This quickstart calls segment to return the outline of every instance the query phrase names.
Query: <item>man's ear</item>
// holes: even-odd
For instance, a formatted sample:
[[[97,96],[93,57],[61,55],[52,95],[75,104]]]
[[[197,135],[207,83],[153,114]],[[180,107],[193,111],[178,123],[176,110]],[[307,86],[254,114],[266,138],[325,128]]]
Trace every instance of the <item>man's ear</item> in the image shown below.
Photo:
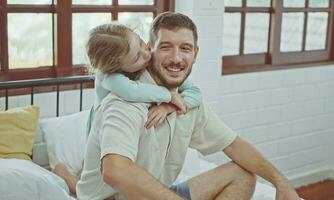
[[[196,61],[199,50],[199,49],[198,45],[194,50],[194,62],[193,63],[197,62]]]

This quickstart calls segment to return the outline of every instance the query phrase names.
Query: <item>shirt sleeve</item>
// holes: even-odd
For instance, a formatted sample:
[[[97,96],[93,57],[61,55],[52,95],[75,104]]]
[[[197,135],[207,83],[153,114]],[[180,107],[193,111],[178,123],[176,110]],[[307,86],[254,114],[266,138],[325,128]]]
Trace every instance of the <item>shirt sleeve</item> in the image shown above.
[[[130,79],[124,75],[119,73],[114,73],[109,75],[105,75],[102,81],[102,87],[110,91],[114,94],[118,96],[127,101],[134,102],[155,102],[160,103],[164,102],[167,103],[171,101],[171,97],[170,93],[167,88],[151,84],[142,83],[138,81],[134,81]]]
[[[189,109],[196,107],[198,107],[202,102],[202,95],[200,89],[196,86],[188,79],[187,78],[179,88],[179,90],[183,97]]]
[[[106,155],[109,154],[116,154],[124,156],[134,161],[136,160],[140,135],[141,132],[144,127],[144,123],[146,120],[146,112],[140,110],[125,102],[121,102],[119,103],[115,103],[107,107],[103,112],[103,121],[99,138],[100,142],[101,154],[100,160]]]
[[[204,155],[211,154],[223,150],[233,142],[238,135],[233,131],[226,125],[223,122],[215,113],[211,111],[211,109],[206,106],[202,104],[199,108],[199,115],[197,116],[196,123],[190,143],[190,147],[198,150]]]

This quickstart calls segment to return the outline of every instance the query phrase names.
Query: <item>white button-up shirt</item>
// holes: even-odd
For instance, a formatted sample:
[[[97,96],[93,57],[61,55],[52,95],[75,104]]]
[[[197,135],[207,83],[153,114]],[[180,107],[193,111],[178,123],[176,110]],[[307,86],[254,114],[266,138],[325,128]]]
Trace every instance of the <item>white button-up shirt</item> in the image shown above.
[[[81,178],[77,185],[77,195],[79,200],[101,200],[113,196],[117,199],[124,199],[112,188],[103,182],[101,171],[101,161],[104,156],[110,154],[118,154],[127,157],[146,170],[163,184],[169,186],[174,182],[181,170],[183,165],[188,147],[196,149],[205,155],[217,152],[222,150],[233,142],[237,135],[223,123],[208,107],[203,104],[197,108],[191,109],[186,115],[176,115],[176,112],[170,114],[162,124],[157,128],[146,129],[144,125],[147,119],[147,115],[150,104],[144,103],[133,103],[127,102],[110,93],[102,102],[96,112],[91,132],[88,139],[86,150],[84,163],[85,163]],[[145,83],[156,84],[149,73],[145,71],[138,80]]]

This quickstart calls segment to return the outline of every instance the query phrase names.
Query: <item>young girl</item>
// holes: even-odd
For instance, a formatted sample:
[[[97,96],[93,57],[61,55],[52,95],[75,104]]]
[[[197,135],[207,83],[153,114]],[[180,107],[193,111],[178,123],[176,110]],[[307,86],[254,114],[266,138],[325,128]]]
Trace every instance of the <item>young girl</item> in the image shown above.
[[[188,80],[183,83],[179,89],[184,99],[184,101],[178,93],[168,90],[167,88],[155,85],[142,83],[131,80],[139,76],[149,63],[151,56],[150,50],[142,39],[130,29],[123,25],[105,24],[97,27],[92,30],[86,47],[88,56],[92,66],[96,71],[95,85],[96,97],[87,128],[89,133],[94,116],[94,111],[109,92],[113,93],[127,101],[138,102],[172,103],[170,104],[162,104],[156,109],[149,113],[148,120],[145,127],[149,128],[153,125],[157,126],[163,122],[167,114],[176,110],[180,113],[186,113],[187,108],[191,109],[197,106],[201,103],[201,94],[199,88],[195,86]]]
[[[179,88],[181,95],[174,91],[170,91],[166,88],[161,86],[141,83],[135,80],[148,65],[151,58],[150,50],[141,38],[129,28],[123,25],[105,24],[97,27],[92,30],[86,47],[88,56],[92,67],[96,70],[95,85],[96,96],[94,105],[91,111],[87,127],[88,134],[93,121],[95,111],[103,100],[110,92],[127,101],[136,102],[144,102],[161,103],[158,105],[154,105],[150,107],[146,124],[146,128],[150,128],[153,126],[159,126],[165,119],[169,113],[176,111],[180,114],[186,113],[188,108],[190,109],[198,106],[201,102],[201,94],[199,88],[195,86],[187,79]],[[79,178],[70,173],[64,164],[61,163],[55,166],[54,172],[64,178],[71,192],[75,195],[75,187]]]

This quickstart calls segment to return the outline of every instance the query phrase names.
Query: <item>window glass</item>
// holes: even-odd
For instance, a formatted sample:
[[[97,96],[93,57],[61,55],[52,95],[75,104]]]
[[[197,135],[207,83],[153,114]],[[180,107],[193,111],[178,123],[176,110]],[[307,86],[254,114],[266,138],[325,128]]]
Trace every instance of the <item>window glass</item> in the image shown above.
[[[86,51],[85,46],[89,36],[89,31],[93,28],[99,25],[112,22],[111,21],[111,17],[112,17],[110,13],[74,13],[72,16],[72,43],[73,65],[83,64],[85,65],[89,64],[89,61],[86,55]]]
[[[225,7],[241,7],[242,5],[242,0],[225,0],[224,3]]]
[[[52,0],[7,0],[7,3],[10,4],[48,4],[48,5],[52,4]]]
[[[245,32],[244,49],[244,53],[256,53],[267,52],[268,46],[269,21],[269,14],[265,13],[248,13],[250,14],[246,14],[246,23]]]
[[[53,66],[53,49],[52,44],[53,44],[52,21],[52,14],[34,14],[18,13],[12,14],[11,12],[8,16],[8,41],[9,67],[10,69],[23,68],[32,68],[42,66]]]
[[[239,53],[240,34],[241,22],[241,14],[239,13],[225,13],[223,19],[224,17],[223,24],[223,54],[224,56],[231,55],[238,55]]]
[[[305,0],[284,0],[284,7],[305,7]]]
[[[154,0],[120,0],[117,2],[121,5],[154,5]]]
[[[248,0],[247,2],[247,6],[252,7],[270,7],[271,5],[271,0]]]
[[[153,13],[137,13],[131,12],[133,13],[127,12],[122,12],[118,14],[118,21],[123,24],[125,24],[132,28],[137,33],[142,37],[145,42],[148,42],[149,38],[149,32],[150,26],[153,20]]]
[[[309,0],[309,7],[329,7],[329,0]]]
[[[72,4],[77,5],[110,5],[112,4],[112,0],[72,0]]]
[[[281,34],[281,38],[280,49],[282,52],[295,51],[301,51],[302,49],[303,28],[304,20],[304,14],[302,13],[283,13],[282,23]]]
[[[306,45],[305,49],[308,50],[316,50],[325,49],[326,47],[327,26],[328,22],[328,13],[319,12],[316,12],[312,13],[308,13],[307,30],[306,41]]]

